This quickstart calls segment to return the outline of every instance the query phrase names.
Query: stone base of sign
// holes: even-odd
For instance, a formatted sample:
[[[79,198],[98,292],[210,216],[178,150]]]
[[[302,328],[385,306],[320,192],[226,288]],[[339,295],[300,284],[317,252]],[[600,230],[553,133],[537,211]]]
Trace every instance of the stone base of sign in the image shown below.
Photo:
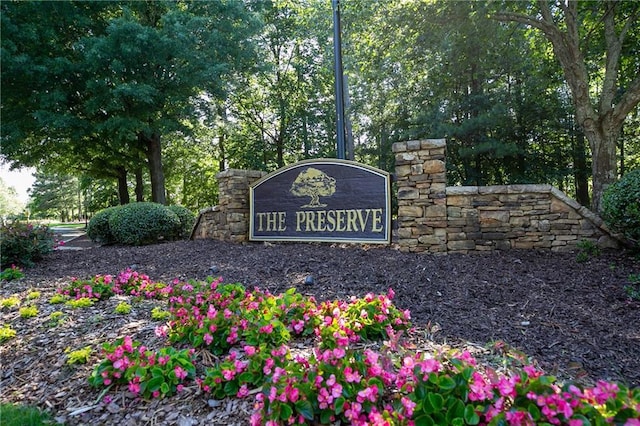
[[[396,174],[398,190],[398,243],[401,251],[441,253],[451,252],[464,253],[478,251],[516,249],[548,249],[554,251],[574,251],[584,239],[601,247],[618,247],[618,240],[612,235],[598,216],[550,185],[519,185],[446,187],[446,141],[443,139],[394,143],[393,148],[396,158]]]
[[[229,169],[215,175],[219,186],[219,204],[213,207],[201,210],[192,231],[191,239],[204,238],[216,239],[225,241],[240,242],[248,241],[248,235],[250,215],[249,198],[249,185],[266,175],[267,172],[247,170]]]

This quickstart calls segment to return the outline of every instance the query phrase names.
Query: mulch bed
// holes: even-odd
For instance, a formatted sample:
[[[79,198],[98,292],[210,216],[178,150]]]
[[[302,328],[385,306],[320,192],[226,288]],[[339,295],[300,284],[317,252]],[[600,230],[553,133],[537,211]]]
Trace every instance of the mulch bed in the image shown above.
[[[97,246],[81,238],[66,245],[84,250],[58,250],[26,272],[26,277],[16,283],[2,283],[0,298],[16,294],[23,298],[35,288],[43,292],[38,318],[22,320],[15,311],[0,311],[1,324],[10,323],[19,335],[0,346],[2,365],[0,402],[30,403],[52,412],[56,418],[69,424],[246,424],[252,402],[233,399],[218,401],[207,399],[194,385],[178,397],[147,402],[128,399],[124,391],[116,392],[114,402],[106,406],[99,400],[99,390],[89,388],[86,379],[99,359],[99,344],[129,334],[151,346],[163,344],[152,334],[157,322],[150,321],[146,305],[123,317],[112,311],[120,300],[115,298],[90,308],[69,311],[66,323],[53,327],[46,321],[49,313],[62,308],[46,303],[50,296],[71,277],[87,278],[97,274],[115,274],[131,266],[155,280],[169,282],[175,279],[203,279],[209,275],[222,276],[225,282],[236,282],[278,293],[292,287],[319,300],[341,299],[394,289],[396,306],[410,310],[420,338],[433,344],[476,348],[477,352],[499,340],[531,357],[546,372],[589,385],[600,379],[619,381],[631,386],[640,386],[640,302],[629,299],[624,290],[630,274],[640,273],[640,260],[622,252],[606,252],[578,263],[575,253],[555,253],[539,251],[515,251],[462,255],[407,254],[390,247],[313,244],[237,244],[208,240],[182,241],[142,247]],[[88,366],[66,366],[65,348],[78,349],[90,344],[96,348]]]

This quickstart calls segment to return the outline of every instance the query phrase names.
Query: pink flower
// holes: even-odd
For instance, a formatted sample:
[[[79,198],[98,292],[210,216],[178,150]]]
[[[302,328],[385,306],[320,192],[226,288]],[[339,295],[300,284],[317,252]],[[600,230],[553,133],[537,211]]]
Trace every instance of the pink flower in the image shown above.
[[[253,346],[245,345],[243,348],[247,356],[253,356],[256,352],[256,348]]]
[[[239,398],[243,398],[249,395],[249,391],[247,385],[248,384],[243,384],[238,391],[236,395]]]
[[[519,412],[521,411],[514,412],[510,411],[506,413],[506,418],[510,425],[517,426],[536,426],[533,420],[528,412]]]
[[[204,334],[203,339],[207,345],[211,345],[212,341],[213,343],[213,338],[209,333],[205,333],[205,336]]]
[[[268,324],[270,325],[267,325],[260,327],[260,333],[269,334],[273,333],[273,324]]]
[[[411,417],[413,416],[413,412],[417,404],[410,399],[404,396],[401,398],[401,402],[404,407],[406,411],[406,416],[410,418]]]
[[[498,382],[497,386],[501,396],[515,398],[516,396],[516,391],[515,386],[518,381],[516,377],[512,377],[509,379],[502,377]]]
[[[174,367],[174,371],[176,375],[179,379],[184,380],[187,376],[188,374],[186,370],[179,366]]]
[[[130,382],[129,383],[128,388],[130,392],[137,395],[140,391],[140,386],[138,383]]]
[[[474,372],[471,379],[469,386],[470,391],[469,396],[469,400],[474,401],[480,401],[488,399],[491,399],[493,393],[491,386],[487,383],[482,375],[477,372]]]
[[[350,367],[346,367],[344,370],[345,380],[349,383],[359,383],[362,378],[358,371],[354,370]]]
[[[368,387],[358,392],[357,401],[361,403],[366,401],[367,399],[371,402],[376,402],[378,391],[378,390],[377,386],[373,385],[373,386]]]

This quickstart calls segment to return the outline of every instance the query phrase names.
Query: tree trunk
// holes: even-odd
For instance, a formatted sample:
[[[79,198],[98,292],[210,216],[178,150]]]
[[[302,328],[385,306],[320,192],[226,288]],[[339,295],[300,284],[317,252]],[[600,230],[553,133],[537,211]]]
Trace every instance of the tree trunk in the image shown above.
[[[130,201],[127,184],[127,172],[124,167],[120,167],[117,169],[118,189],[118,194],[120,205],[124,205],[129,203]]]
[[[136,201],[139,202],[143,202],[144,200],[144,191],[143,172],[142,170],[139,166],[135,171],[136,186],[135,187]]]
[[[601,213],[602,205],[602,196],[604,192],[610,184],[614,183],[617,178],[617,164],[616,149],[619,130],[610,128],[606,130],[592,131],[588,137],[591,146],[592,156],[592,168],[593,190],[592,206],[591,208],[594,212]]]
[[[166,204],[165,181],[162,166],[160,134],[152,133],[150,137],[148,137],[142,134],[139,134],[139,138],[145,143],[150,176],[151,180],[152,201],[161,204]]]
[[[579,130],[574,141],[573,153],[574,173],[576,195],[576,199],[582,206],[589,206],[590,202],[588,180],[588,172],[586,158],[584,134]]]

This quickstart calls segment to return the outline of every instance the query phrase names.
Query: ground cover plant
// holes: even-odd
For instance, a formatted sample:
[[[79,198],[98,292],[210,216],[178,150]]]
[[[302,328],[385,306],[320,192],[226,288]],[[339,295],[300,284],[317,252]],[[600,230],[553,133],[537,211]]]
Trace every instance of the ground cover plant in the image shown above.
[[[3,287],[2,297],[16,296],[21,303],[37,305],[39,313],[33,318],[19,318],[17,307],[2,309],[3,318],[18,332],[0,347],[4,360],[9,350],[21,354],[10,364],[2,398],[27,398],[69,424],[83,423],[154,422],[159,424],[217,422],[225,424],[247,424],[252,415],[255,423],[319,422],[372,423],[386,419],[393,424],[407,424],[409,415],[428,425],[430,420],[437,424],[523,422],[527,419],[566,421],[569,411],[562,401],[567,401],[574,420],[618,415],[617,422],[624,425],[638,396],[624,380],[582,380],[572,389],[566,377],[557,380],[504,343],[447,345],[433,341],[441,324],[426,324],[414,310],[411,328],[406,309],[397,307],[404,294],[375,293],[317,300],[328,288],[305,285],[303,273],[297,286],[282,291],[253,286],[202,278],[190,280],[173,271],[162,285],[141,271],[156,271],[139,251],[134,262],[139,272],[126,268],[112,274],[80,275],[74,281],[66,274],[38,288],[40,297],[27,300],[35,287],[28,275],[11,289]],[[37,381],[38,369],[28,368],[28,360],[44,356],[33,350],[43,345],[50,347],[48,365],[47,380]],[[591,410],[593,395],[609,395],[615,400],[606,411]],[[68,301],[86,299],[94,304],[73,309],[63,304],[49,304],[54,293]],[[23,392],[18,385],[28,377],[32,383],[54,382],[57,386]],[[605,259],[607,273],[628,279],[629,269]],[[123,302],[133,307],[128,315],[117,314],[114,309]],[[110,264],[119,261],[122,251],[110,250]],[[106,252],[100,250],[88,262],[95,264]],[[309,252],[305,257],[319,261],[317,252]],[[588,269],[597,258],[579,264]],[[105,291],[105,280],[118,291]],[[202,270],[207,272],[213,263],[209,260]],[[231,269],[216,257],[223,270]],[[448,262],[448,268],[457,269],[455,262]],[[89,346],[87,364],[82,362]],[[193,258],[197,244],[189,253]]]

